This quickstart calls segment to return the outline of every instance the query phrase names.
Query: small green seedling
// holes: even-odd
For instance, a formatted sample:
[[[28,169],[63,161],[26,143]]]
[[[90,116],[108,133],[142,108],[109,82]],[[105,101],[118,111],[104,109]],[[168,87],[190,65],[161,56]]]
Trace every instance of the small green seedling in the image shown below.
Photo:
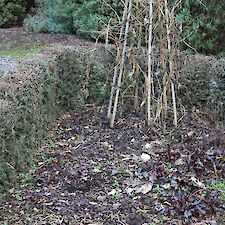
[[[54,159],[51,157],[42,156],[42,160],[45,164],[52,163]]]

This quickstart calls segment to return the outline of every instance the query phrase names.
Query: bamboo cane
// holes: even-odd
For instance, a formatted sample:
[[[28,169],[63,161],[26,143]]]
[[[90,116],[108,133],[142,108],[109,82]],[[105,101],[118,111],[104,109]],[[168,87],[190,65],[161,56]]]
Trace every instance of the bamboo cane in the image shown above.
[[[113,110],[113,113],[110,122],[110,127],[113,128],[114,126],[115,117],[117,109],[118,101],[119,94],[121,86],[121,82],[123,73],[125,58],[127,42],[128,35],[129,29],[129,25],[131,14],[133,0],[130,0],[129,3],[129,7],[127,17],[125,32],[124,43],[122,54],[122,56],[120,66],[120,70],[118,79],[117,84],[116,94],[115,99]]]
[[[115,87],[118,73],[118,66],[120,55],[120,49],[117,50],[116,63],[117,63],[114,69],[113,81],[112,84],[110,96],[108,108],[108,112],[107,115],[108,119],[111,119],[112,113],[112,109],[113,99],[115,91]],[[124,24],[125,18],[126,20],[128,5],[128,0],[125,1],[123,16],[122,23],[120,30],[119,40],[121,40],[123,34]]]
[[[152,76],[152,31],[153,13],[153,4],[152,0],[150,0],[149,7],[149,29],[148,46],[148,79],[147,88],[148,92],[147,97],[147,123],[149,127],[151,124],[151,119],[152,121],[151,114],[151,83],[153,79]]]
[[[166,24],[167,40],[169,59],[169,72],[171,87],[172,97],[173,105],[174,123],[174,124],[177,128],[177,115],[176,102],[175,89],[173,80],[174,72],[173,62],[171,48],[170,30],[169,25],[169,15],[168,4],[167,0],[165,0],[165,10]]]

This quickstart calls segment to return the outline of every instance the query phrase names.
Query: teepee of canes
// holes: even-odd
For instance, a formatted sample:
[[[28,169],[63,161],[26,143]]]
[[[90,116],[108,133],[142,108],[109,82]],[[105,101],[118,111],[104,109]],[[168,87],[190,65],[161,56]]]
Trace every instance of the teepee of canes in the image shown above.
[[[177,0],[172,5],[168,3],[168,0],[157,0],[153,2],[153,0],[125,0],[124,5],[124,10],[122,20],[120,24],[120,30],[116,45],[117,51],[116,60],[116,64],[114,68],[113,78],[107,115],[110,121],[110,127],[113,129],[122,89],[126,89],[126,82],[122,81],[126,79],[127,74],[126,69],[128,63],[134,72],[129,72],[129,76],[133,75],[134,85],[134,93],[133,97],[135,110],[138,110],[140,101],[140,107],[146,106],[146,120],[148,127],[165,123],[168,119],[168,112],[173,111],[173,122],[176,127],[178,122],[177,113],[176,85],[178,84],[177,79],[177,74],[176,53],[178,49],[177,38],[174,19],[175,9],[182,0]],[[140,60],[139,53],[143,53]],[[141,101],[137,100],[142,99]]]

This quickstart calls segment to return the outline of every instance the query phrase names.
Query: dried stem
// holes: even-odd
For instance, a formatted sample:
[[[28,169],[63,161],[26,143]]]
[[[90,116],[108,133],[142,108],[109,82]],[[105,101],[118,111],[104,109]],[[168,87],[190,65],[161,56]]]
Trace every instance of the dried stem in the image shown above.
[[[148,79],[147,88],[148,92],[147,97],[147,122],[150,127],[151,124],[151,119],[152,121],[151,114],[151,85],[153,81],[152,72],[152,32],[153,34],[152,30],[153,14],[153,4],[152,0],[150,0],[149,9],[149,28],[148,35],[149,33],[148,42]]]
[[[115,100],[113,110],[112,116],[110,122],[110,127],[113,128],[114,126],[115,117],[117,109],[119,94],[121,86],[121,82],[124,68],[125,57],[126,51],[127,41],[128,37],[129,25],[131,14],[132,6],[133,2],[132,1],[134,0],[130,0],[129,3],[129,7],[127,17],[125,32],[124,42],[122,54],[120,66],[119,76],[118,78],[116,92]]]
[[[173,122],[176,127],[178,122],[177,113],[177,106],[176,85],[178,85],[176,72],[177,68],[176,59],[178,41],[176,38],[174,16],[175,11],[182,0],[177,0],[169,5],[168,0],[156,0],[153,4],[153,0],[144,0],[140,1],[126,0],[124,4],[124,10],[119,39],[116,39],[117,49],[116,64],[114,72],[108,110],[108,117],[110,120],[110,127],[113,127],[117,110],[121,88],[123,85],[122,103],[129,104],[123,100],[124,96],[134,99],[134,107],[137,110],[145,104],[146,106],[147,122],[148,126],[159,125],[157,126],[166,125],[170,114],[168,113],[172,108],[173,116]],[[138,102],[142,102],[140,106]],[[126,59],[126,68],[125,66]]]
[[[173,53],[171,51],[171,45],[170,32],[169,19],[169,15],[168,4],[167,0],[165,0],[165,11],[166,23],[167,41],[168,47],[167,45],[169,57],[169,72],[171,87],[172,97],[173,105],[174,123],[174,124],[177,128],[177,116],[176,101],[175,90],[173,78],[174,78],[174,74],[173,59]]]

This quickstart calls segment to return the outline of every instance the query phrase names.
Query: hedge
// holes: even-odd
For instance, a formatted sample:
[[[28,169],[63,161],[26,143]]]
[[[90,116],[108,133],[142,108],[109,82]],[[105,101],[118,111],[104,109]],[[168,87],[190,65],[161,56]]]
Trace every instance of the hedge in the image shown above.
[[[77,50],[75,47],[58,47],[47,49],[22,63],[18,71],[9,73],[1,80],[0,85],[0,186],[0,200],[4,194],[14,183],[16,174],[30,168],[34,156],[41,144],[41,142],[52,122],[56,117],[67,111],[72,109],[85,102],[96,102],[103,105],[106,98],[106,88],[100,91],[99,87],[107,86],[104,81],[105,74],[109,71],[102,63],[107,59],[96,52],[92,57],[92,51]],[[94,90],[89,95],[87,89]],[[98,53],[103,51],[99,49]]]

